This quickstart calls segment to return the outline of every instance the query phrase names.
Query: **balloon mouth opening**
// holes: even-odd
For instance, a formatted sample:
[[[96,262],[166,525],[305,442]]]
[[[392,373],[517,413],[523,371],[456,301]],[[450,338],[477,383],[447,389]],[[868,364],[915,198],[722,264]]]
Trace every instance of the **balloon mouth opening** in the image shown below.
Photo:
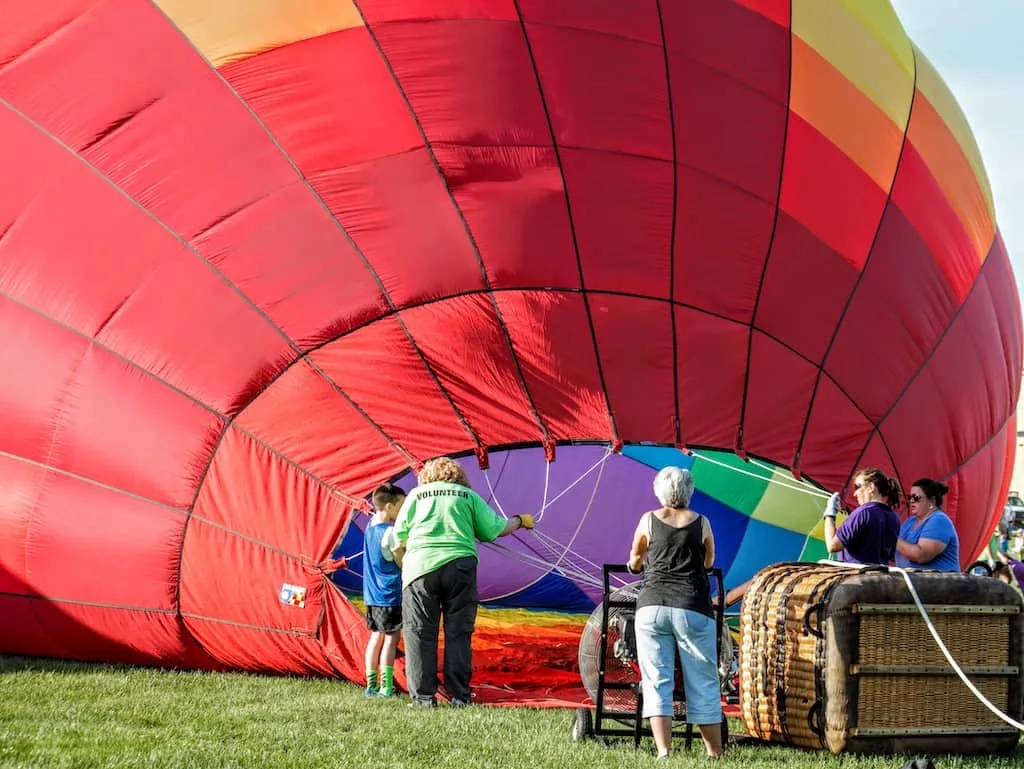
[[[584,582],[583,591],[597,601],[592,588],[600,574],[596,556],[615,563],[625,561],[637,517],[659,504],[653,492],[653,478],[662,467],[677,466],[689,471],[695,483],[691,507],[707,517],[725,548],[718,548],[726,575],[734,565],[747,568],[780,560],[815,560],[828,554],[813,547],[828,492],[809,477],[762,456],[711,446],[686,446],[644,441],[616,444],[603,440],[566,440],[550,443],[526,442],[455,451],[445,454],[460,463],[472,488],[500,515],[533,514],[539,527],[532,537],[543,541],[543,546],[524,544],[524,537],[514,537],[518,551],[535,551],[532,564],[528,552],[512,553],[500,543],[480,543],[481,572],[494,557],[505,564],[502,583],[509,589],[509,559],[520,558],[522,572],[537,578],[554,571],[574,582]],[[481,603],[489,606],[570,610],[590,610],[577,596],[560,604],[555,596],[545,595],[535,607],[525,597],[517,601],[511,594],[528,588],[525,583],[520,588],[481,594]],[[332,557],[353,555],[362,542],[362,532],[373,508],[369,493],[362,509],[333,548]],[[737,530],[775,530],[787,544],[773,559],[732,535]],[[416,468],[407,468],[388,479],[408,491],[416,486]],[[361,589],[361,569],[355,569],[354,578],[336,583],[345,593],[357,595]],[[480,579],[489,584],[486,573]]]
[[[602,566],[607,563],[625,563],[639,516],[658,505],[652,481],[660,468],[671,465],[690,470],[695,486],[691,507],[709,519],[716,538],[716,565],[724,572],[727,589],[746,581],[764,566],[782,560],[817,560],[828,555],[816,532],[828,493],[807,479],[765,459],[714,448],[673,446],[648,442],[626,444],[617,449],[606,441],[565,441],[553,447],[535,443],[492,447],[483,453],[472,450],[451,453],[465,471],[471,486],[499,515],[534,514],[536,529],[479,546],[478,589],[481,605],[474,640],[474,686],[517,702],[533,701],[542,682],[551,697],[573,701],[583,693],[576,651],[585,622],[602,598]],[[335,549],[335,555],[351,555],[361,548],[361,531],[369,517],[360,515]],[[352,573],[334,583],[361,608],[361,563],[356,559]],[[415,470],[406,470],[391,480],[408,491],[416,485]]]

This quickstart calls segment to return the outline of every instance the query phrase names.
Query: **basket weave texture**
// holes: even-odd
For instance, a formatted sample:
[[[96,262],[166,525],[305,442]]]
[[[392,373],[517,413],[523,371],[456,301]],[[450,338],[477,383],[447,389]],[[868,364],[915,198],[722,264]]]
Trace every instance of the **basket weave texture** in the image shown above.
[[[1013,751],[1020,735],[986,708],[959,679],[934,642],[901,576],[877,571],[862,572],[823,564],[778,564],[759,571],[749,587],[741,608],[740,702],[747,732],[760,739],[833,752],[884,753],[912,752],[993,753]],[[1024,708],[1024,606],[1018,594],[997,579],[960,574],[915,571],[911,578],[942,640],[977,688],[1001,711],[1020,721]]]

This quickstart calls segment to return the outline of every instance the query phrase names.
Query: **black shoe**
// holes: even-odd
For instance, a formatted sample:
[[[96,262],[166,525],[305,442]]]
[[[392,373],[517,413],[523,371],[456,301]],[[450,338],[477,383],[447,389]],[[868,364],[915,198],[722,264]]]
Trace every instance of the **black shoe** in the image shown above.
[[[427,698],[413,697],[408,705],[409,708],[415,708],[420,707],[433,708],[437,708],[437,700],[433,697]]]
[[[471,701],[458,698],[451,698],[449,704],[453,707],[465,707],[471,705]]]

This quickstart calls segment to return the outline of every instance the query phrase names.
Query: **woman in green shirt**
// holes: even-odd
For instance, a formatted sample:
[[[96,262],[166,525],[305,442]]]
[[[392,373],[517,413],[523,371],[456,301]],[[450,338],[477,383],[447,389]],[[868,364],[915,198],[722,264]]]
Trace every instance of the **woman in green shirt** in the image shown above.
[[[437,676],[437,650],[441,618],[445,620],[444,681],[452,705],[470,704],[472,663],[471,641],[479,602],[476,575],[478,558],[476,541],[489,542],[523,528],[533,529],[533,518],[529,515],[517,515],[507,520],[498,515],[470,486],[467,476],[459,464],[447,456],[427,461],[417,477],[419,485],[408,494],[394,525],[395,556],[402,569],[403,595],[402,599],[406,673],[412,705],[436,706]]]

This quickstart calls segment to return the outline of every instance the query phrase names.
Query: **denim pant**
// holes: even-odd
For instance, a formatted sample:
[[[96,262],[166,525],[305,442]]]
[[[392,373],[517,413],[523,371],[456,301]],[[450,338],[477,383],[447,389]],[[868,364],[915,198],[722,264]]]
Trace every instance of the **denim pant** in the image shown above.
[[[673,715],[673,693],[675,678],[675,656],[678,649],[683,675],[687,721],[695,725],[720,723],[723,718],[717,660],[717,641],[715,621],[710,617],[691,610],[658,606],[645,606],[636,611],[635,625],[638,660],[641,669],[644,717]]]
[[[437,658],[440,622],[444,617],[444,683],[450,698],[470,702],[472,666],[471,638],[474,630],[478,604],[477,581],[477,560],[472,557],[463,557],[447,563],[409,584],[403,591],[403,631],[407,681],[410,694],[414,699],[429,700],[434,698],[438,687],[437,672]]]

